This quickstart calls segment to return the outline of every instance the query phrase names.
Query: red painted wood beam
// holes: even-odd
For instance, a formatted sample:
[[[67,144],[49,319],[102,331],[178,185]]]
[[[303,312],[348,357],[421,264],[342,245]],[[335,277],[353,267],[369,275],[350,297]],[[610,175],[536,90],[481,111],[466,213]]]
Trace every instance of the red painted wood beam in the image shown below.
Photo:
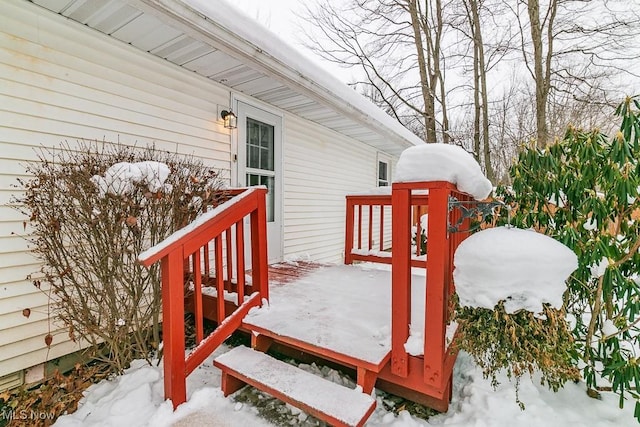
[[[354,217],[355,213],[354,208],[354,202],[347,196],[346,210],[345,233],[345,251],[344,255],[345,259],[344,263],[348,265],[353,263],[352,251],[353,247],[354,233]]]
[[[178,247],[164,257],[161,263],[162,285],[163,329],[164,363],[164,387],[165,399],[171,399],[174,409],[186,400],[186,375],[184,355],[185,351],[184,332],[184,276],[183,272],[184,260],[182,248]]]
[[[448,295],[449,285],[445,284],[448,271],[449,247],[448,236],[448,202],[450,192],[449,188],[430,188],[429,219],[427,229],[427,279],[425,310],[424,353],[424,379],[425,383],[438,389],[442,388],[443,382],[448,381],[443,371],[445,351],[444,344],[446,325]]]
[[[404,347],[409,335],[409,327],[411,312],[411,223],[411,213],[410,208],[411,188],[399,188],[394,184],[392,191],[392,248],[393,252],[392,261],[392,319],[391,323],[392,343],[391,368],[393,373],[401,377],[408,377],[408,356]]]
[[[251,237],[252,245],[251,249],[252,265],[252,283],[256,290],[260,293],[262,298],[268,300],[269,296],[268,287],[268,265],[266,215],[266,189],[262,189],[255,193],[255,204],[258,208],[251,212],[250,218],[251,224]]]

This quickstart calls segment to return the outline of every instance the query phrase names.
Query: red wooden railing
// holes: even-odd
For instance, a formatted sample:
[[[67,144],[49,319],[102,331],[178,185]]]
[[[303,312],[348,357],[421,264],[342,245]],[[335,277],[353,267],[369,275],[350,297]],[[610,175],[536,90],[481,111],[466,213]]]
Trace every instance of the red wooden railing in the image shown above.
[[[263,299],[268,300],[266,221],[265,187],[254,187],[246,190],[232,190],[233,198],[199,217],[195,221],[139,256],[139,262],[148,267],[157,261],[161,261],[164,371],[165,398],[172,400],[174,408],[186,401],[186,377],[199,365],[240,326],[243,318],[251,308],[260,305]],[[215,288],[217,328],[204,338],[202,282],[208,285],[213,284]],[[185,290],[193,286],[193,303],[196,326],[196,348],[185,357]],[[245,276],[245,240],[244,217],[250,217],[250,229],[251,283],[247,283]],[[235,304],[230,302],[228,296],[235,290]]]
[[[411,267],[422,267],[427,269],[427,276],[424,321],[424,349],[421,375],[425,384],[439,395],[447,389],[456,356],[455,352],[447,351],[446,330],[451,312],[450,299],[454,292],[453,279],[453,256],[458,246],[469,234],[469,218],[464,218],[458,205],[450,205],[450,196],[463,203],[471,201],[471,196],[461,192],[452,184],[444,182],[393,183],[391,195],[347,195],[345,249],[345,263],[350,264],[357,260],[392,264],[392,339],[391,372],[410,383],[414,381],[416,373],[408,371],[415,363],[405,349],[411,321]],[[415,241],[413,236],[421,236],[420,217],[428,212],[426,254],[421,253],[419,237]],[[450,227],[458,225],[454,232]]]
[[[393,219],[392,298],[392,346],[391,369],[394,374],[403,377],[408,377],[408,355],[404,346],[409,336],[409,325],[411,321],[411,220],[413,191],[428,190],[428,205],[427,254],[425,263],[427,272],[424,330],[424,350],[423,363],[425,384],[438,390],[445,390],[450,379],[456,356],[454,352],[447,351],[445,340],[447,326],[451,312],[450,299],[454,291],[452,277],[454,253],[459,244],[469,235],[469,218],[462,218],[462,211],[456,207],[450,208],[449,201],[451,196],[462,202],[472,200],[469,195],[459,192],[454,185],[447,182],[394,183],[392,195]],[[453,233],[448,226],[458,224],[461,219],[460,229]]]
[[[345,264],[351,264],[355,261],[364,261],[391,264],[393,251],[392,238],[392,194],[373,194],[371,195],[346,195],[345,250]],[[414,267],[424,267],[425,254],[421,252],[420,238],[422,231],[420,217],[428,212],[428,194],[424,191],[411,196],[412,216],[412,227],[415,227],[416,243],[412,253],[411,262]]]

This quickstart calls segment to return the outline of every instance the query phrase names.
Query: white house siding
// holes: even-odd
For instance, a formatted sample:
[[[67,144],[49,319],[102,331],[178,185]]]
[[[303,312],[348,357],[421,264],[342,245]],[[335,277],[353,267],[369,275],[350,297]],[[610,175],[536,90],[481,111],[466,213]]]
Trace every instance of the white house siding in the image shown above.
[[[338,262],[343,260],[346,206],[345,195],[353,193],[363,193],[377,186],[377,150],[367,145],[293,115],[285,115],[284,165],[284,258],[295,256],[308,256],[315,261]],[[389,156],[390,165],[395,165],[395,159]]]
[[[30,3],[13,1],[0,1],[0,377],[74,351],[78,346],[69,341],[66,331],[53,331],[53,345],[48,350],[43,342],[48,330],[46,284],[39,292],[27,278],[31,273],[35,279],[40,266],[29,253],[26,240],[11,233],[22,234],[24,217],[10,206],[12,197],[16,195],[16,178],[25,176],[23,162],[35,159],[37,146],[52,147],[66,140],[72,143],[80,139],[107,141],[141,145],[154,143],[159,149],[193,155],[220,169],[228,176],[230,167],[230,136],[217,117],[219,105],[229,105],[230,94],[227,89],[193,73],[140,51]],[[32,311],[29,319],[21,313],[26,307]]]

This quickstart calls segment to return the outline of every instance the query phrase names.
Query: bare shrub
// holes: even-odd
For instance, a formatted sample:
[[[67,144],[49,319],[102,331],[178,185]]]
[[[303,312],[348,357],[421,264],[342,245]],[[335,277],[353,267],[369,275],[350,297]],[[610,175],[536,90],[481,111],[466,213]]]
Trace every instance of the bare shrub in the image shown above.
[[[574,341],[565,318],[566,314],[564,309],[557,310],[545,304],[542,313],[535,314],[523,309],[513,314],[505,312],[503,300],[492,309],[473,307],[458,307],[456,319],[460,325],[456,343],[458,348],[469,353],[482,370],[485,378],[490,378],[494,389],[499,384],[498,374],[503,371],[510,380],[515,381],[516,401],[524,410],[524,404],[519,397],[519,383],[522,376],[527,374],[533,376],[534,372],[539,372],[541,384],[546,385],[555,392],[569,380],[576,381],[580,378],[579,370],[574,364]]]
[[[138,148],[121,145],[82,141],[76,148],[66,143],[56,150],[42,150],[38,153],[39,161],[30,163],[26,168],[33,178],[19,181],[25,194],[17,199],[22,211],[29,216],[33,231],[29,238],[36,256],[43,261],[42,272],[52,291],[52,304],[56,318],[63,322],[72,340],[83,339],[96,350],[96,357],[106,360],[117,372],[122,372],[134,358],[150,358],[160,342],[160,291],[159,266],[146,269],[136,262],[138,253],[160,241],[195,218],[207,206],[215,205],[225,194],[220,191],[223,182],[218,173],[198,160],[156,150],[152,147]],[[51,335],[46,344],[51,345]]]

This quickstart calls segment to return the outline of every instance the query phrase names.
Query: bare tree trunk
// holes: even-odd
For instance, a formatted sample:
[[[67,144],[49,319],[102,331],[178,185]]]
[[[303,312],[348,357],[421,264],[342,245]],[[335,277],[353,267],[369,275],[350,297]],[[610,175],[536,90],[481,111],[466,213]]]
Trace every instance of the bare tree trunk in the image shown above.
[[[479,11],[480,3],[476,0],[468,0],[462,3],[466,10],[466,18],[468,22],[470,31],[469,35],[472,42],[473,52],[473,86],[474,108],[474,131],[473,136],[474,156],[479,163],[484,163],[487,178],[493,182],[494,178],[494,173],[491,161],[491,156],[489,138],[489,112],[487,80],[487,64],[485,59],[484,44],[482,33],[482,28]]]
[[[473,22],[471,26],[472,37],[474,38],[473,55],[473,87],[474,109],[473,132],[473,146],[474,156],[480,164],[481,143],[480,132],[480,124],[481,112],[479,84],[479,73],[478,50],[475,39],[475,30]]]
[[[415,45],[421,82],[421,88],[424,105],[424,109],[423,116],[425,124],[427,142],[437,142],[435,114],[435,100],[432,91],[432,80],[428,74],[427,65],[422,40],[422,35],[420,21],[420,17],[418,11],[417,0],[409,0],[408,4],[415,41]]]
[[[533,60],[534,64],[533,75],[535,83],[536,127],[537,130],[536,139],[538,147],[543,147],[547,145],[549,137],[547,118],[547,105],[548,97],[551,86],[551,62],[553,55],[553,34],[554,22],[557,10],[557,0],[550,0],[548,8],[545,15],[546,27],[547,50],[544,54],[543,37],[543,32],[545,27],[540,20],[540,4],[539,0],[527,0],[527,8],[530,24],[530,29],[533,47]]]
[[[474,44],[476,45],[478,62],[477,66],[479,74],[480,82],[479,91],[481,95],[482,107],[482,126],[483,152],[485,171],[487,178],[494,183],[494,173],[491,161],[491,156],[489,134],[489,120],[488,118],[489,112],[487,78],[487,65],[485,60],[484,45],[481,23],[479,13],[479,7],[478,0],[470,0],[474,25],[476,29],[474,33]]]
[[[450,41],[445,36],[450,29],[448,10],[450,3],[442,0],[347,0],[340,2],[329,0],[315,0],[316,8],[307,7],[307,18],[317,29],[319,38],[306,33],[308,46],[329,61],[352,67],[360,67],[363,74],[361,79],[352,83],[365,88],[365,94],[370,95],[369,87],[376,93],[375,101],[413,132],[429,142],[443,141],[449,143],[452,137],[450,132],[449,89],[446,85],[445,51]]]
[[[439,82],[440,92],[440,102],[442,109],[442,122],[441,126],[442,130],[443,140],[444,143],[451,143],[451,137],[449,131],[449,123],[447,107],[445,80],[441,74],[439,70],[438,72],[440,76]]]
[[[448,113],[447,109],[445,79],[442,70],[441,47],[444,23],[442,4],[441,0],[435,0],[435,27],[433,31],[429,31],[428,27],[424,30],[428,37],[432,37],[434,41],[431,51],[431,55],[433,58],[433,74],[434,80],[431,87],[434,91],[437,84],[440,91],[440,97],[439,101],[442,109],[442,123],[441,125],[443,138],[443,142],[448,143],[450,142]],[[425,25],[428,25],[426,12],[428,5],[428,0],[425,0]]]
[[[566,103],[609,106],[609,97],[618,98],[614,82],[625,77],[637,78],[638,37],[640,33],[640,12],[624,7],[627,0],[586,1],[582,0],[374,0],[312,0],[302,3],[316,31],[305,33],[308,46],[326,60],[359,70],[359,76],[351,83],[413,132],[428,141],[447,141],[451,138],[466,138],[465,144],[474,146],[478,160],[484,165],[487,175],[500,175],[505,172],[498,141],[491,138],[494,103],[507,82],[497,82],[495,93],[488,93],[493,67],[498,66],[501,75],[511,66],[519,78],[512,82],[522,93],[521,102],[511,104],[527,119],[514,119],[518,114],[508,114],[506,138],[523,138],[509,143],[518,144],[532,138],[541,146],[547,144],[568,121]],[[475,125],[474,139],[455,127],[463,123],[465,132]],[[523,64],[531,79],[523,84],[521,73]],[[445,77],[453,76],[462,79],[450,79],[456,86],[445,85]],[[474,20],[478,37],[473,36],[470,29]],[[475,54],[474,61],[479,68],[473,73],[471,58]],[[472,108],[468,118],[457,113]],[[520,49],[514,49],[514,42],[520,38]],[[466,92],[469,87],[477,91],[477,96]],[[456,33],[464,35],[463,41],[455,37]],[[624,90],[629,90],[633,85],[625,83]],[[523,55],[516,64],[518,51]]]

